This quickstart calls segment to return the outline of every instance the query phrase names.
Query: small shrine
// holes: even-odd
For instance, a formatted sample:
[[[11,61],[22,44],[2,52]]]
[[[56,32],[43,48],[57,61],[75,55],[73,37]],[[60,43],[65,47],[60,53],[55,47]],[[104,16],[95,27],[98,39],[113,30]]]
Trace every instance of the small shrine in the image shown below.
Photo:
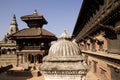
[[[85,58],[82,55],[80,49],[76,43],[71,41],[69,36],[67,34],[65,30],[60,37],[57,41],[57,42],[52,45],[49,50],[49,54],[43,58],[43,62],[41,66],[41,72],[44,74],[45,80],[85,80],[85,77],[88,71],[88,66],[85,62]]]

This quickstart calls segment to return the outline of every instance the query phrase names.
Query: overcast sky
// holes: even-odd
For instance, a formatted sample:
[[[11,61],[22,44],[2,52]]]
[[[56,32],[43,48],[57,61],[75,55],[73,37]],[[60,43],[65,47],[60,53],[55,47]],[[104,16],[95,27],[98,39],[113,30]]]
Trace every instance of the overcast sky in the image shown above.
[[[32,14],[34,11],[36,9],[38,13],[43,15],[48,22],[48,24],[43,26],[43,28],[44,28],[49,31],[53,33],[58,37],[63,31],[65,29],[66,29],[68,34],[71,35],[73,31],[78,15],[78,13],[79,13],[82,2],[82,0],[0,0],[0,40],[2,40],[5,34],[6,35],[8,31],[8,29],[9,27],[14,14],[16,15],[18,26],[20,30],[24,28],[27,28],[26,22],[25,24],[23,21],[21,21],[20,17],[26,15]]]

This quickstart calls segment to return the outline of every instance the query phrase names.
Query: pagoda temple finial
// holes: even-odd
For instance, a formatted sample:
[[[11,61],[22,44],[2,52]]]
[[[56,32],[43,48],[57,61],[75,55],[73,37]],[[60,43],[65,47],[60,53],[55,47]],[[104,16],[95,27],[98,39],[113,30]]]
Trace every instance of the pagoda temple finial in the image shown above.
[[[36,14],[34,15],[38,14],[37,10],[35,9],[33,14]]]
[[[27,23],[28,27],[33,28],[34,27],[38,27],[42,28],[44,24],[47,24],[48,23],[43,16],[44,15],[39,14],[35,8],[35,11],[32,13],[34,14],[22,16],[21,19],[25,22]]]

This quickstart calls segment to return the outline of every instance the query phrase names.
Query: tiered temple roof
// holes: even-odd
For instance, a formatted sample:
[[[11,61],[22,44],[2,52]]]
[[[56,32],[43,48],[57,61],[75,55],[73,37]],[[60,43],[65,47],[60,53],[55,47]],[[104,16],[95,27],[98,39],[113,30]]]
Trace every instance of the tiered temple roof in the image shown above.
[[[37,13],[36,9],[35,12],[33,14],[29,15],[22,16],[21,19],[25,22],[26,22],[29,28],[27,28],[23,29],[12,35],[11,36],[12,39],[20,39],[25,38],[23,39],[35,38],[39,38],[39,39],[43,38],[44,39],[45,38],[50,40],[51,41],[56,40],[57,39],[54,34],[42,28],[44,24],[47,24],[47,22],[43,16]]]

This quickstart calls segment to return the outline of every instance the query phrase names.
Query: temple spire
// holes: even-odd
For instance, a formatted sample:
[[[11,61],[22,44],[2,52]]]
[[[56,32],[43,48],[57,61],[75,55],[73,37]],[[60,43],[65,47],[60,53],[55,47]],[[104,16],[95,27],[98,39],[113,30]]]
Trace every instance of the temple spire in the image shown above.
[[[16,25],[17,27],[16,17],[14,13],[13,17],[13,21],[12,19],[11,25]]]
[[[14,33],[18,31],[18,24],[17,23],[15,14],[14,13],[13,18],[10,25],[8,32],[9,35]]]

